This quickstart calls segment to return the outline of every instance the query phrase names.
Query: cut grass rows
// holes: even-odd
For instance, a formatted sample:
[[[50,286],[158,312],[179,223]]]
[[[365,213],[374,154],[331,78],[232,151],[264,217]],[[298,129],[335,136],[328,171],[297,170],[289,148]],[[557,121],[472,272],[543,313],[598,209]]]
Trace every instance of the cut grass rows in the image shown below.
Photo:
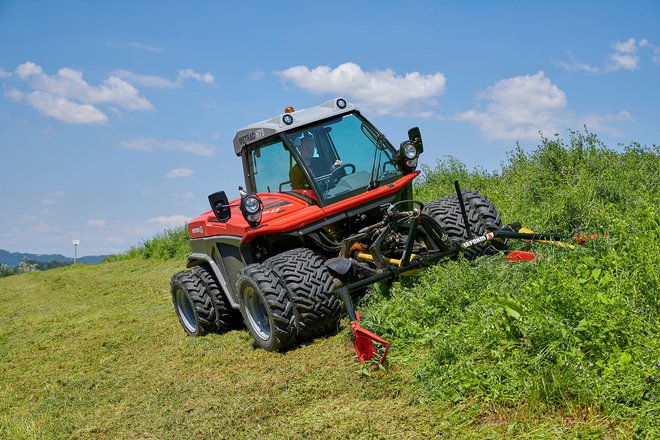
[[[249,335],[243,330],[200,338],[185,337],[171,307],[168,282],[170,274],[180,269],[179,263],[136,259],[95,266],[79,266],[0,279],[0,438],[344,438],[479,438],[512,434],[521,438],[583,434],[616,436],[625,426],[583,409],[551,413],[543,417],[521,410],[490,407],[477,402],[452,403],[428,402],[413,377],[411,365],[392,365],[388,371],[361,375],[345,328],[337,334],[280,355],[254,349]]]

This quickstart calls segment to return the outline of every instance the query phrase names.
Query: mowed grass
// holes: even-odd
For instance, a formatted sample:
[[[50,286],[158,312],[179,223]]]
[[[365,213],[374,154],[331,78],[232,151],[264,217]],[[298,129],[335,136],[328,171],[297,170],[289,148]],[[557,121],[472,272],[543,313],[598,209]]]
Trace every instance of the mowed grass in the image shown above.
[[[412,374],[417,369],[413,358],[366,375],[353,356],[352,344],[345,324],[335,335],[281,354],[254,349],[248,333],[242,330],[199,338],[186,337],[174,314],[169,291],[169,276],[182,268],[179,261],[159,261],[138,258],[95,266],[78,266],[0,279],[0,438],[407,438],[518,438],[627,437],[630,431],[626,423],[608,418],[588,407],[541,413],[524,408],[495,407],[479,401],[455,403],[429,400]]]

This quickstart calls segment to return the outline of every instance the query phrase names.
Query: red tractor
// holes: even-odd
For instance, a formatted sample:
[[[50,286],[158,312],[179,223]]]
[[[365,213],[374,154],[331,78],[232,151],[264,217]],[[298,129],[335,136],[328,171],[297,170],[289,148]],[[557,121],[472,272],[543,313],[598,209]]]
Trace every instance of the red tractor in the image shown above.
[[[409,129],[407,139],[397,149],[351,104],[339,98],[311,108],[297,111],[290,107],[282,114],[239,130],[234,139],[235,154],[241,157],[245,176],[245,189],[239,187],[240,199],[229,201],[223,191],[211,194],[209,200],[212,209],[192,220],[188,226],[192,251],[187,263],[188,270],[175,274],[170,283],[175,310],[186,333],[192,336],[227,330],[243,323],[259,347],[269,350],[282,350],[326,334],[337,328],[343,301],[348,311],[360,361],[372,358],[376,353],[373,342],[388,346],[387,342],[361,328],[348,293],[362,290],[375,281],[396,278],[411,270],[432,264],[462,252],[471,257],[504,248],[506,238],[557,239],[553,236],[519,233],[520,225],[514,224],[502,228],[500,216],[491,202],[476,192],[457,190],[456,194],[424,205],[413,199],[412,181],[420,172],[415,170],[424,146],[418,128]]]

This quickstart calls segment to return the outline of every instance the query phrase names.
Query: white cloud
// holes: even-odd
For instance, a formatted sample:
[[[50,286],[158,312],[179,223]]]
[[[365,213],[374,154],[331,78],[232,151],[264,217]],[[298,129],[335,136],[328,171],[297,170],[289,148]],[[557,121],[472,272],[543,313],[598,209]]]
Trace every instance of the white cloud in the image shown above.
[[[66,194],[62,191],[56,191],[40,199],[40,201],[43,204],[50,205],[54,205],[58,203]]]
[[[38,132],[41,136],[50,137],[54,136],[58,133],[57,132],[54,128],[50,127],[46,127],[46,128],[39,130],[39,132]]]
[[[106,123],[109,117],[95,105],[102,104],[112,104],[130,111],[148,111],[153,110],[153,105],[130,84],[116,76],[110,76],[97,86],[92,86],[83,79],[82,72],[68,68],[62,68],[53,76],[46,74],[40,66],[31,62],[26,62],[18,66],[15,70],[15,74],[32,88],[32,92],[26,92],[15,89],[9,91],[8,96],[17,101],[24,101],[42,113],[46,115],[67,123],[76,124],[89,124]]]
[[[115,76],[110,76],[98,86],[90,86],[83,78],[82,72],[67,68],[61,68],[54,77],[44,73],[41,67],[30,62],[19,65],[15,72],[20,78],[28,82],[34,90],[82,103],[108,103],[117,105],[131,111],[135,110],[144,111],[153,109],[152,104],[145,98],[138,95],[138,91],[130,84]]]
[[[148,51],[156,53],[162,53],[163,49],[158,47],[141,43],[137,42],[131,42],[126,44],[128,45],[127,46],[134,48]]]
[[[0,68],[0,78],[7,78],[13,75],[11,74],[13,73],[4,70],[1,66]]]
[[[641,39],[639,43],[640,47],[642,47],[646,49],[651,52],[652,59],[653,63],[660,63],[660,47],[656,46],[649,41],[645,39]]]
[[[160,216],[149,219],[148,223],[156,225],[160,228],[166,228],[171,229],[179,227],[188,222],[189,218],[183,215],[174,215],[170,216]]]
[[[639,56],[633,54],[621,53],[617,52],[610,55],[608,64],[606,66],[606,71],[613,71],[626,70],[633,71],[638,69]]]
[[[138,74],[130,71],[117,69],[113,71],[114,74],[127,81],[147,87],[165,89],[173,89],[182,87],[186,79],[191,79],[208,84],[214,84],[215,82],[213,75],[208,72],[203,74],[195,72],[191,69],[184,69],[178,71],[176,80],[173,81],[159,76]]]
[[[170,80],[158,76],[137,74],[126,70],[114,70],[113,74],[127,81],[147,87],[167,89],[168,88],[174,88],[178,87],[176,83]]]
[[[621,133],[610,126],[610,123],[631,121],[633,117],[627,112],[621,112],[615,115],[577,115],[568,109],[568,103],[565,93],[545,76],[544,72],[540,71],[533,75],[519,76],[498,81],[493,85],[478,93],[477,98],[488,103],[484,111],[472,110],[455,115],[456,120],[470,122],[476,125],[486,138],[508,140],[537,139],[540,131],[546,134],[553,134],[568,128],[579,128],[585,124],[592,128],[598,128],[615,136]]]
[[[633,71],[639,69],[639,57],[636,53],[638,49],[636,40],[634,38],[630,38],[623,42],[616,42],[613,46],[614,52],[609,55],[605,68],[606,71],[613,71],[626,70]]]
[[[6,96],[11,99],[16,101],[20,101],[22,100],[24,95],[23,94],[20,90],[13,88],[11,88],[5,92],[5,96]]]
[[[623,132],[611,126],[612,123],[623,122],[634,122],[634,119],[630,113],[626,111],[620,111],[619,113],[610,115],[604,115],[590,114],[584,115],[581,119],[581,125],[586,125],[591,130],[596,132],[618,137],[623,136]]]
[[[104,124],[109,120],[106,115],[91,104],[80,104],[73,102],[61,97],[54,96],[50,94],[39,91],[35,91],[27,94],[14,90],[10,97],[17,101],[24,101],[45,115],[70,124]]]
[[[265,73],[263,71],[259,70],[253,70],[248,73],[247,77],[249,80],[256,81],[260,80],[264,77]]]
[[[489,138],[508,139],[537,138],[539,130],[552,133],[557,131],[557,114],[566,108],[566,94],[544,76],[544,72],[541,71],[534,75],[520,76],[501,80],[484,90],[478,93],[478,99],[490,101],[485,111],[471,110],[457,115],[456,119],[477,124],[484,135]]]
[[[574,71],[592,73],[598,73],[600,68],[589,65],[578,60],[570,53],[569,54],[570,62],[561,62],[557,63],[558,66],[568,71]]]
[[[126,148],[134,150],[151,152],[157,150],[178,151],[197,155],[210,156],[215,153],[215,149],[212,145],[203,143],[174,140],[161,140],[150,138],[137,138],[135,139],[121,142],[121,145]]]
[[[51,224],[44,223],[40,223],[32,227],[32,231],[36,233],[47,233],[56,232],[61,230],[60,228]]]
[[[183,193],[177,194],[175,196],[177,199],[190,200],[195,198],[195,196],[192,192],[188,191]]]
[[[106,220],[96,219],[98,220],[89,220],[87,223],[90,227],[95,228],[103,228],[106,226],[107,222]]]
[[[634,38],[630,38],[622,43],[618,41],[613,44],[613,48],[618,52],[627,53],[631,53],[636,52],[637,48],[637,43]],[[640,43],[646,44],[647,40],[643,39]]]
[[[360,105],[379,114],[401,115],[412,112],[420,114],[424,107],[437,105],[435,98],[443,94],[446,88],[446,79],[442,73],[438,73],[426,75],[415,72],[408,73],[403,76],[398,75],[391,69],[364,72],[358,64],[348,62],[340,65],[333,69],[327,66],[321,66],[311,69],[305,66],[295,66],[276,73],[284,80],[313,93],[332,93],[349,97]]]
[[[569,53],[570,62],[560,62],[556,65],[569,71],[579,71],[591,73],[603,73],[620,71],[624,70],[633,71],[640,69],[640,57],[638,54],[639,48],[645,48],[651,51],[652,55],[652,59],[654,63],[660,62],[660,51],[646,39],[637,40],[631,37],[624,41],[616,41],[612,46],[613,51],[608,55],[602,67],[599,67],[590,65],[577,60]]]
[[[180,178],[189,177],[193,175],[194,174],[194,170],[187,168],[178,168],[172,170],[166,174],[167,179],[168,178]]]
[[[210,73],[200,74],[195,72],[191,69],[184,69],[179,71],[177,77],[177,81],[182,81],[185,79],[190,78],[200,82],[203,82],[209,84],[214,84],[214,77]]]

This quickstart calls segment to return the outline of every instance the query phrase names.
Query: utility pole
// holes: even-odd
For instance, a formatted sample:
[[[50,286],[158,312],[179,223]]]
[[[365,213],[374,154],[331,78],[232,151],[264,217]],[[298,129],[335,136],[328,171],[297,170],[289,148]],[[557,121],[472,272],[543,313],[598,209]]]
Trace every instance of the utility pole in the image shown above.
[[[74,250],[74,266],[76,265],[77,259],[77,248],[80,243],[80,240],[76,239],[73,240]]]

